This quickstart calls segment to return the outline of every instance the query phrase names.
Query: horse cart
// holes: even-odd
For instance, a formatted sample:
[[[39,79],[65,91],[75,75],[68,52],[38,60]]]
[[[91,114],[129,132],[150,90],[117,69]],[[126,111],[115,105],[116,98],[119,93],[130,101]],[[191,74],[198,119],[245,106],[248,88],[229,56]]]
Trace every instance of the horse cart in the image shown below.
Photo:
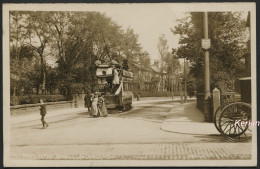
[[[251,120],[252,115],[251,100],[251,80],[250,76],[245,78],[241,78],[239,79],[240,83],[241,97],[241,101],[230,102],[224,103],[214,112],[213,119],[214,124],[217,130],[228,140],[234,142],[240,142],[245,141],[249,139],[251,139],[252,135],[251,126],[253,124]]]

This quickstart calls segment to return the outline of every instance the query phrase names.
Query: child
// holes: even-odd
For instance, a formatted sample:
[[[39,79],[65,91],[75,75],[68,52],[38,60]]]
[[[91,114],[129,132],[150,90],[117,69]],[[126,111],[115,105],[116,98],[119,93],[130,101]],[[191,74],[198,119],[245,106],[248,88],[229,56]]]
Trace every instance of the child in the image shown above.
[[[43,101],[44,100],[40,99],[40,104],[41,102],[40,109],[41,119],[43,127],[44,128],[48,127],[48,125],[45,121],[44,118],[47,113],[46,110],[46,106]]]

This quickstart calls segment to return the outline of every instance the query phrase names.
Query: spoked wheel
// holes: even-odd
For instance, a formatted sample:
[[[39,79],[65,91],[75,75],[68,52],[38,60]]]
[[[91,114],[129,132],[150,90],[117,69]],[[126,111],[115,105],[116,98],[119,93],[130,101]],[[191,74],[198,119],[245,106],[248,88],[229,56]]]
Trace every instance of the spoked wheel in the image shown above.
[[[217,108],[218,109],[214,112],[213,121],[215,126],[217,130],[221,133],[219,126],[219,118],[221,113],[225,106],[226,106],[231,103],[224,103],[224,104]]]
[[[239,142],[244,141],[250,139],[252,135],[251,130],[249,127],[249,121],[251,121],[251,105],[243,102],[234,102],[224,107],[219,117],[219,122],[218,127],[220,131],[220,133],[224,136],[229,140],[235,142]]]

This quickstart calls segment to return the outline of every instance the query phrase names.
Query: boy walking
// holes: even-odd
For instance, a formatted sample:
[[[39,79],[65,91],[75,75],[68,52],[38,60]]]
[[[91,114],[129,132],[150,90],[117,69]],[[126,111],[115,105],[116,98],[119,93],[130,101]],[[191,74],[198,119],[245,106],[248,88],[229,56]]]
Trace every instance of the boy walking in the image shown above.
[[[44,100],[40,99],[40,104],[41,102],[40,109],[41,119],[43,127],[43,128],[47,128],[48,126],[49,125],[45,122],[44,118],[47,112],[46,110],[46,106],[43,101]]]

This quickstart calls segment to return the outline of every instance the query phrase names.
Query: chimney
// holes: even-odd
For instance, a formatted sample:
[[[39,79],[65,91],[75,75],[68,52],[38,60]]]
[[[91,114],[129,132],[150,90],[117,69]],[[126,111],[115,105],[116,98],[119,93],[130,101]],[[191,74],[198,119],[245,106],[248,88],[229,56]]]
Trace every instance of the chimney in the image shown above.
[[[154,60],[154,67],[155,65],[158,69],[159,67],[159,61],[158,60]]]

